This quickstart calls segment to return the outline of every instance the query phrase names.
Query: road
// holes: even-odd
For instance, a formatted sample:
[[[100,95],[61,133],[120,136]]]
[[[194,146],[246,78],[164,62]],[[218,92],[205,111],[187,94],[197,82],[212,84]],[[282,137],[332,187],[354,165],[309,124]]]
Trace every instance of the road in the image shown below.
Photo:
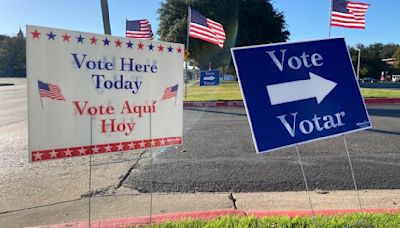
[[[156,156],[151,166],[143,162],[127,180],[125,185],[143,192],[218,192],[222,191],[247,192],[276,191],[300,191],[305,189],[295,147],[264,154],[256,155],[244,108],[205,108],[203,109],[185,109],[184,116],[184,145],[186,152],[182,153],[179,149],[172,148]],[[400,163],[400,129],[400,105],[369,105],[368,110],[372,119],[373,129],[345,136],[346,137],[359,189],[399,189]],[[310,189],[323,189],[327,190],[342,189],[354,189],[343,137],[335,138],[299,146],[299,149]]]
[[[370,88],[387,89],[400,89],[400,83],[386,82],[379,82],[377,83],[360,83],[360,87],[363,88]]]
[[[184,153],[180,147],[93,156],[91,185],[92,195],[99,196],[103,195],[114,196],[124,192],[146,197],[148,192],[176,192],[180,193],[207,192],[242,192],[301,191],[305,189],[295,149],[291,148],[260,155],[255,153],[244,108],[186,108],[184,112]],[[25,213],[26,224],[36,224],[67,221],[67,217],[77,213],[82,216],[81,211],[62,209],[70,205],[80,204],[74,208],[82,208],[82,199],[85,200],[89,190],[89,157],[84,157],[53,161],[33,163],[28,163],[28,151],[26,79],[13,79],[15,86],[0,86],[0,227],[7,227],[18,213]],[[368,110],[372,118],[373,129],[346,136],[359,189],[400,189],[400,152],[399,140],[400,132],[400,104],[391,105],[369,105]],[[342,137],[301,145],[299,148],[310,189],[332,190],[353,188],[353,183]],[[33,211],[41,216],[45,213],[55,213],[62,217],[49,218],[43,217],[46,221],[28,217]],[[137,214],[145,213],[142,206]],[[40,212],[47,207],[50,211]],[[70,217],[74,221],[79,217]],[[98,207],[97,213],[102,216]],[[104,201],[105,206],[111,204]],[[210,201],[203,204],[209,205]]]

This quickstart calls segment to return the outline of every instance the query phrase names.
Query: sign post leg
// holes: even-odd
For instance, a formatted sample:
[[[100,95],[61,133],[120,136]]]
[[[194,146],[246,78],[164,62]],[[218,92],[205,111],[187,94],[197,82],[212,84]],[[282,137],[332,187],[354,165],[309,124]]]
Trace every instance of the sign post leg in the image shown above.
[[[346,139],[344,134],[343,133],[343,138],[345,146],[348,159],[351,171],[351,173],[355,190],[357,195],[359,205],[361,213],[363,210],[360,197],[359,194],[356,181],[352,164],[351,157],[350,157],[347,143]]]
[[[151,111],[149,116],[150,132],[150,168],[150,173],[152,173],[153,163],[153,151],[152,146],[153,148],[152,139],[152,115]],[[149,217],[149,227],[153,226],[152,225],[152,218],[153,200],[153,179],[151,179],[150,182],[150,200]]]
[[[89,195],[88,200],[88,227],[90,228],[91,226],[91,192],[92,186],[91,188],[92,170],[92,153],[90,153],[89,158],[89,172],[88,187],[88,191]],[[93,141],[93,136],[92,119],[94,117],[90,116],[90,144],[92,149]]]
[[[312,203],[311,198],[311,196],[309,190],[308,184],[305,173],[302,162],[299,151],[297,144],[296,147],[295,145],[296,149],[296,150],[300,166],[304,181],[308,197],[308,200],[310,205],[311,211],[313,216],[315,216]]]

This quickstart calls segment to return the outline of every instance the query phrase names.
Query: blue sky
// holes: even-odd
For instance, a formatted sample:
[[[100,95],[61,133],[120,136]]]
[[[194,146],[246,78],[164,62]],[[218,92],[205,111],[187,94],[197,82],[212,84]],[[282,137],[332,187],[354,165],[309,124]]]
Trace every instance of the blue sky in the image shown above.
[[[27,24],[97,33],[103,33],[103,29],[100,0],[5,0],[0,9],[0,34],[15,35],[18,31],[20,25],[25,32],[25,25]],[[361,30],[332,27],[331,37],[345,37],[350,45],[361,43],[366,45],[377,42],[386,43],[400,43],[400,0],[359,0],[371,4],[366,17],[367,29]],[[290,41],[297,41],[314,39],[327,38],[329,31],[329,22],[330,0],[272,0],[274,7],[285,14],[288,27],[291,33]],[[112,35],[125,36],[125,19],[140,19],[145,18],[149,19],[155,32],[158,26],[158,16],[156,12],[160,5],[160,0],[108,0],[109,5]]]

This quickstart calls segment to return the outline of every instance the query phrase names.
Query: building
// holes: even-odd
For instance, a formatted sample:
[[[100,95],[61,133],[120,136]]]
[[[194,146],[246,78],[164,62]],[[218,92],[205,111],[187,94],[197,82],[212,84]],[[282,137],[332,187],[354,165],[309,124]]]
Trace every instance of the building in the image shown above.
[[[20,38],[24,38],[24,35],[21,29],[21,26],[18,33],[17,32],[17,37]]]

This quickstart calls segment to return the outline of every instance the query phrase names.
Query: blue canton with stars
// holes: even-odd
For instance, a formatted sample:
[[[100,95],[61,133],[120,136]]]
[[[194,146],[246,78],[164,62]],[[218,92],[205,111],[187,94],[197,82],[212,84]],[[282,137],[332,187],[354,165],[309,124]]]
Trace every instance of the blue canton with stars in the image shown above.
[[[334,0],[333,2],[332,11],[344,13],[349,13],[349,10],[347,8],[348,1],[344,0]]]

